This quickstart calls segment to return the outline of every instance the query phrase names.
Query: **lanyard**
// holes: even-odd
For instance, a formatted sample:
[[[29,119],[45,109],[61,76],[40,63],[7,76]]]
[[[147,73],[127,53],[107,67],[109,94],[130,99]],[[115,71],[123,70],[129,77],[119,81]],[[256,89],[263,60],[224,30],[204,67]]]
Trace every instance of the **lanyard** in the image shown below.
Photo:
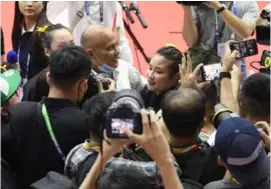
[[[100,24],[103,24],[104,19],[103,16],[103,1],[99,1],[100,9],[99,8],[100,20]],[[89,2],[87,1],[85,1],[85,7],[86,15],[89,16],[90,15],[89,6]]]
[[[30,55],[28,52],[27,60],[26,71],[25,78],[27,78],[29,66],[30,60]],[[20,58],[21,46],[21,40],[20,40],[18,48],[18,53],[17,58],[18,56],[17,60],[18,58],[18,62],[20,62]]]
[[[42,112],[46,125],[48,131],[51,139],[53,142],[56,149],[64,162],[65,162],[66,157],[65,156],[61,149],[57,140],[54,134],[51,124],[48,114],[47,109],[45,105],[46,104],[42,104]]]
[[[220,32],[223,32],[219,30],[219,15],[218,15],[216,10],[214,10],[215,14],[215,39],[217,42],[218,43],[219,43],[221,39],[222,33]],[[234,3],[233,1],[233,13],[236,17],[237,15],[237,10],[238,12],[236,5],[235,1]],[[235,35],[233,31],[231,34],[231,39],[234,39],[235,37]],[[229,11],[231,11],[230,9]]]

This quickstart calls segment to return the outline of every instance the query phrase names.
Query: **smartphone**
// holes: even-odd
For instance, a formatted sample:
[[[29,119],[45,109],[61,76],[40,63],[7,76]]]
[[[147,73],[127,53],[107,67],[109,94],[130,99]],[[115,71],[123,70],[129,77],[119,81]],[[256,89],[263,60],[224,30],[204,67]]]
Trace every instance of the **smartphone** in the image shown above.
[[[221,70],[221,64],[219,63],[215,63],[217,64],[213,64],[205,65],[204,67],[205,75],[205,79],[206,81],[210,81],[214,80],[214,79],[219,77],[219,74]]]
[[[196,79],[198,83],[206,82],[206,77],[204,68],[203,65],[200,69],[200,71]]]
[[[249,56],[253,56],[258,54],[258,48],[257,43],[255,39],[251,39],[249,40],[233,43],[231,43],[230,46],[231,51],[237,50],[239,52],[236,56],[236,59],[241,59]]]

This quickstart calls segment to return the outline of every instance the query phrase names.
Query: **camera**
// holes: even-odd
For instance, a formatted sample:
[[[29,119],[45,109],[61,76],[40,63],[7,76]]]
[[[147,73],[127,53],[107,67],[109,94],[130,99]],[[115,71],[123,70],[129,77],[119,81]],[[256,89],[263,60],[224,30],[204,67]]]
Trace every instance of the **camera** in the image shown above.
[[[137,91],[129,89],[125,89],[118,92],[115,97],[113,103],[109,108],[106,114],[105,124],[106,128],[107,136],[109,138],[127,138],[127,136],[123,133],[122,128],[123,123],[125,123],[127,128],[131,130],[133,132],[137,134],[142,134],[142,125],[141,110],[144,106],[143,100],[142,99],[140,95]]]
[[[270,46],[270,11],[269,9],[265,9],[260,13],[260,17],[264,20],[263,21],[260,26],[256,26],[256,35],[257,43],[262,44],[260,45],[265,45]]]
[[[197,6],[202,4],[206,1],[176,1],[178,4],[182,4],[186,6]]]
[[[230,118],[235,117],[239,117],[238,115],[222,104],[217,104],[215,107],[215,113],[212,120],[214,127],[217,129],[222,122],[223,121]]]
[[[97,84],[99,80],[102,84],[104,90],[108,90],[109,88],[110,83],[109,79],[106,75],[102,74],[96,74],[98,75],[93,75],[93,79],[96,81],[96,85]]]
[[[110,82],[108,78],[109,77],[102,74],[97,74],[91,73],[88,78],[88,87],[86,93],[85,93],[82,101],[82,105],[87,99],[89,99],[97,94],[99,94],[98,84],[97,81],[100,80],[103,86],[104,91],[105,90],[109,89]]]

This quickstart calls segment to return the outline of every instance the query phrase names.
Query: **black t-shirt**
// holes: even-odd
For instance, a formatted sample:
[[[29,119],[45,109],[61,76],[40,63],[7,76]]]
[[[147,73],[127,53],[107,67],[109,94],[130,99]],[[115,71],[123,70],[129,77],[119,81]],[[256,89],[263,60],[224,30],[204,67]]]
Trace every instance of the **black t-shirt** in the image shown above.
[[[14,130],[14,134],[13,139],[17,142],[13,149],[13,157],[16,157],[14,162],[11,160],[10,164],[17,176],[19,188],[23,189],[28,187],[31,184],[45,176],[47,172],[52,171],[64,174],[64,163],[54,146],[47,129],[42,116],[38,117],[37,103],[31,102],[23,102],[16,105],[11,112],[12,117],[11,122],[11,129]],[[56,138],[64,155],[66,156],[70,150],[78,144],[82,143],[89,135],[89,129],[86,121],[87,117],[79,108],[78,105],[67,99],[44,98],[44,100],[52,126]]]
[[[49,93],[49,86],[46,79],[46,74],[49,70],[50,69],[46,68],[37,75],[32,78],[25,84],[23,92],[23,101],[32,101],[37,102],[41,101],[43,97],[47,97]]]
[[[210,183],[212,181],[220,180],[224,177],[225,173],[225,168],[222,166],[218,165],[218,161],[217,157],[218,157],[213,147],[206,146],[208,145],[206,144],[200,144],[196,147],[200,147],[195,150],[191,150],[185,153],[177,153],[173,151],[173,153],[175,157],[178,164],[183,172],[182,173],[182,178],[186,178],[200,182],[203,185]]]
[[[14,189],[16,188],[14,175],[10,167],[6,162],[7,161],[3,161],[5,160],[1,158],[1,189]]]
[[[1,55],[4,55],[5,54],[4,43],[4,37],[2,29],[2,26],[1,29],[1,37],[0,35],[1,41]]]

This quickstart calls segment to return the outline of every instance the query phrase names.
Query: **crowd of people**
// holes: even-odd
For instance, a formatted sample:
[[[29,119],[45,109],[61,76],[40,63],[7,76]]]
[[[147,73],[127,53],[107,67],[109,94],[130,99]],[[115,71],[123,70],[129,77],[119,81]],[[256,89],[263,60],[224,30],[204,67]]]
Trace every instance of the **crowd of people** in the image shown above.
[[[264,73],[247,74],[247,63],[245,59],[236,59],[237,51],[232,51],[230,45],[236,41],[242,41],[254,34],[256,25],[264,23],[256,2],[246,2],[230,1],[224,2],[212,1],[194,5],[183,3],[184,16],[183,37],[190,49],[186,53],[171,45],[159,48],[150,60],[146,78],[141,75],[133,65],[132,54],[124,31],[121,5],[116,1],[73,1],[69,2],[45,1],[16,1],[12,38],[12,46],[17,55],[17,65],[5,62],[4,41],[1,27],[1,73],[0,77],[1,101],[1,184],[4,189],[44,189],[48,188],[69,189],[79,188],[83,189],[104,188],[117,189],[148,189],[155,188],[178,189],[218,189],[237,188],[266,189],[270,187],[270,76]],[[220,64],[219,75],[210,81],[202,81],[198,79],[205,65]],[[119,134],[109,132],[115,120],[119,122]],[[227,111],[229,116],[220,116]]]

